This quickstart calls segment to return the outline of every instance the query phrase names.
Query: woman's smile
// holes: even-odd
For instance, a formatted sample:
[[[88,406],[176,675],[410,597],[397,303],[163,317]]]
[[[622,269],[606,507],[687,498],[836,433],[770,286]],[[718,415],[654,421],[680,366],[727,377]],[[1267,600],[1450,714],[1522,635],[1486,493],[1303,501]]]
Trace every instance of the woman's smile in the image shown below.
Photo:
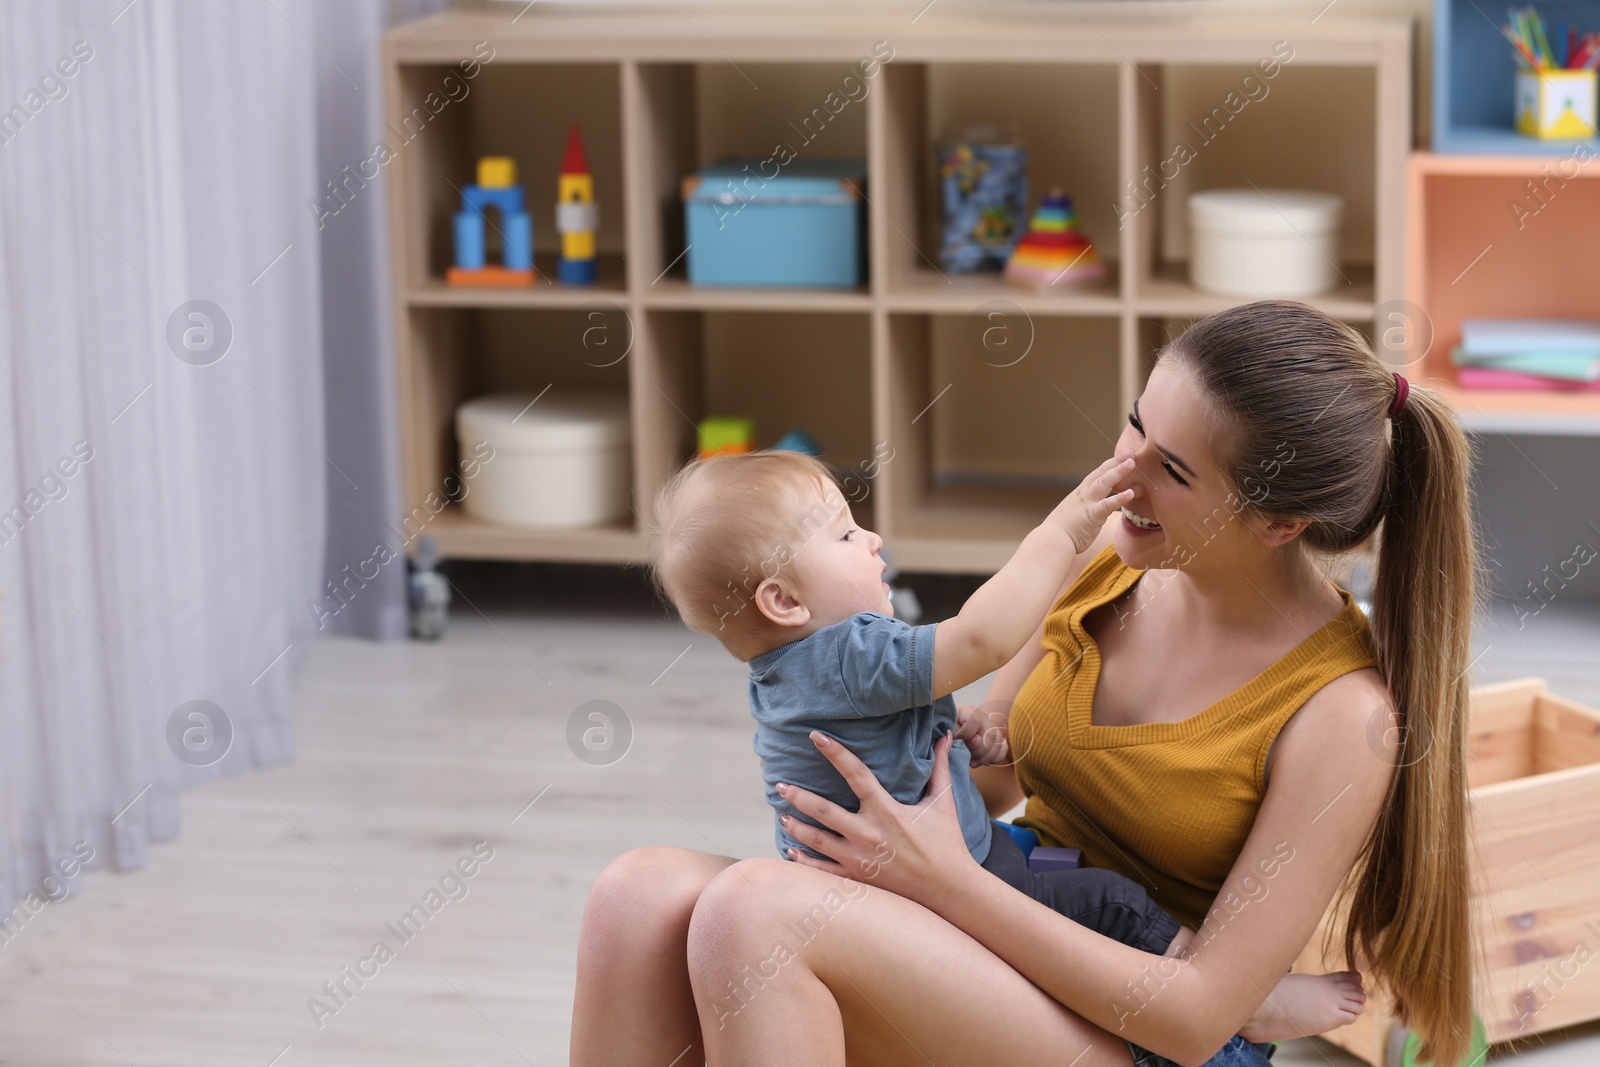
[[[1124,528],[1135,535],[1150,534],[1160,532],[1162,528],[1160,524],[1152,518],[1137,514],[1127,507],[1123,507],[1121,511]]]

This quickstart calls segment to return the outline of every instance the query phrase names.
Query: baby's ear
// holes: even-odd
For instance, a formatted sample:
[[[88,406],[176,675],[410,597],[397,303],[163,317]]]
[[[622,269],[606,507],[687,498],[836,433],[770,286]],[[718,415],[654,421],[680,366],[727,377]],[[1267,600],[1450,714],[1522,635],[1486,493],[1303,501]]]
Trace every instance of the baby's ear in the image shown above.
[[[810,621],[810,611],[776,578],[766,578],[755,590],[754,602],[758,610],[775,625],[791,627],[803,626]]]

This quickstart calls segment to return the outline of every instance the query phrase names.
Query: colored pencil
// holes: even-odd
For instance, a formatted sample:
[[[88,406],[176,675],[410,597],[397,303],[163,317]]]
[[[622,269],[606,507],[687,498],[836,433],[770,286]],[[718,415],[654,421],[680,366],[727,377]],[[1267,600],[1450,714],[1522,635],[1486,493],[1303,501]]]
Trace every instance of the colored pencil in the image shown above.
[[[1507,9],[1507,23],[1499,28],[1513,48],[1515,59],[1535,72],[1592,70],[1600,66],[1600,32],[1582,32],[1575,23],[1563,22],[1554,25],[1548,34],[1542,17],[1533,6]]]

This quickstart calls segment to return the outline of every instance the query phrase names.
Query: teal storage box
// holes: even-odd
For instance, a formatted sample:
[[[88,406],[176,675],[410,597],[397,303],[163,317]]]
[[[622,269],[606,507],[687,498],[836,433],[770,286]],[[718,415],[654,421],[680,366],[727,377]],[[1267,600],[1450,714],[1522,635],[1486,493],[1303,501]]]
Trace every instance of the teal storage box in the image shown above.
[[[726,159],[683,180],[688,280],[700,286],[855,287],[865,278],[863,222],[865,163],[860,161],[795,161],[781,167],[771,159]]]

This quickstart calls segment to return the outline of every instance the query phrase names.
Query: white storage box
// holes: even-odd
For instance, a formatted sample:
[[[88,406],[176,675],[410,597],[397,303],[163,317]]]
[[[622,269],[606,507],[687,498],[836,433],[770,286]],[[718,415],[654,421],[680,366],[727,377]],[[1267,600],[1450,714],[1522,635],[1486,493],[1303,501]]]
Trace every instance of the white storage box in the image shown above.
[[[1190,279],[1195,288],[1218,294],[1249,297],[1303,297],[1326,292],[1340,281],[1339,266],[1343,200],[1338,195],[1311,191],[1245,188],[1208,190],[1190,195],[1188,202],[1190,223]]]
[[[627,395],[619,393],[562,391],[557,387],[533,403],[536,394],[501,394],[477,398],[461,405],[456,412],[456,430],[461,455],[474,455],[477,442],[487,441],[494,451],[492,459],[482,464],[461,503],[468,514],[484,520],[526,527],[570,527],[600,525],[626,517],[630,510],[630,434]]]

